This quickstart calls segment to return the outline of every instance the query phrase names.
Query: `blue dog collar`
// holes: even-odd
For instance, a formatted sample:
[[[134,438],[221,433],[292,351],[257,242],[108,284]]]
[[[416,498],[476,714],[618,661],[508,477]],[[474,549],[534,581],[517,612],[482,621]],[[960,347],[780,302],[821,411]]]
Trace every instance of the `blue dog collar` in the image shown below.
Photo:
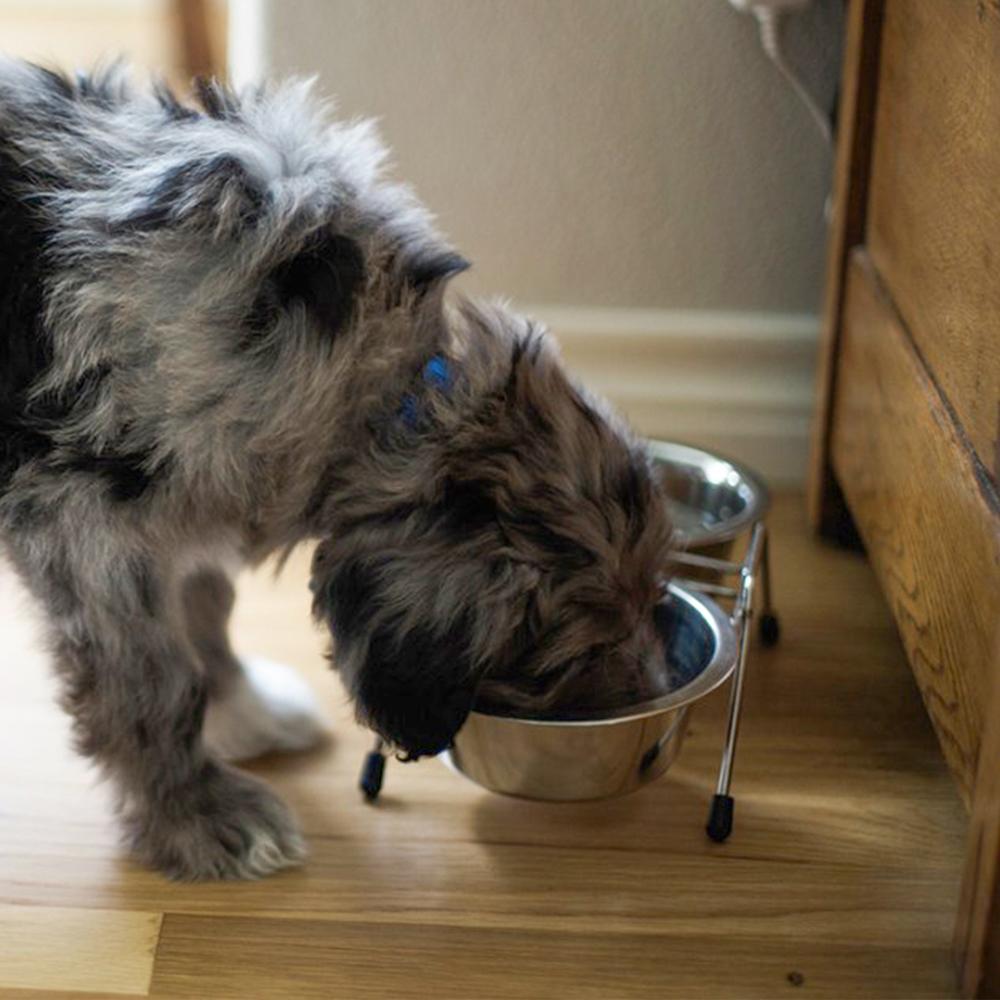
[[[443,391],[449,389],[452,383],[452,378],[450,364],[447,358],[442,355],[434,355],[425,365],[422,372],[424,381]]]
[[[453,383],[453,378],[450,361],[443,355],[437,354],[430,358],[423,367],[421,373],[423,382],[431,388],[446,393],[450,390]],[[422,409],[417,394],[407,394],[402,400],[399,411],[399,415],[404,424],[410,429],[417,429]]]

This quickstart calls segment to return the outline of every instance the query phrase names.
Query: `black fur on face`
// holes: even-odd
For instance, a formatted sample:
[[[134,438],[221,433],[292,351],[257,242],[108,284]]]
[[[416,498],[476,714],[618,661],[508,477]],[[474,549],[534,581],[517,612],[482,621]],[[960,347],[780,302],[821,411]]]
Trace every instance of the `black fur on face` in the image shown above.
[[[482,629],[492,607],[498,629],[505,630],[506,611],[517,614],[517,606],[502,609],[489,594],[498,587],[489,577],[507,573],[502,586],[509,587],[516,576],[525,585],[535,576],[530,570],[490,570],[474,565],[458,566],[446,557],[438,558],[438,571],[431,570],[432,577],[440,582],[442,594],[460,588],[467,594],[483,593],[483,603],[478,609],[460,597],[430,599],[418,595],[417,562],[436,558],[430,552],[393,555],[382,554],[377,547],[363,553],[343,537],[337,545],[322,544],[315,554],[313,571],[314,613],[328,625],[335,639],[332,658],[356,704],[359,719],[412,758],[438,754],[449,746],[469,713],[480,682],[491,661],[477,645],[477,631]],[[338,562],[331,552],[353,547],[358,554]],[[423,513],[415,513],[414,522],[430,523]],[[446,599],[455,601],[450,611],[444,607]]]
[[[470,637],[467,623],[460,620],[440,634],[429,625],[418,625],[408,628],[391,621],[378,628],[370,638],[366,666],[357,677],[355,698],[368,724],[414,759],[437,754],[449,747],[471,709],[480,675],[469,655]]]

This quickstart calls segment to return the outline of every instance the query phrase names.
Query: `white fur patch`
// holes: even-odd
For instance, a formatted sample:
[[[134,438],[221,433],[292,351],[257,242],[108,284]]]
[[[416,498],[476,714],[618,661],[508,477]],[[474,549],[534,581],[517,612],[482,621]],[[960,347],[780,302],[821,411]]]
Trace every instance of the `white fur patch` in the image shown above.
[[[329,727],[310,688],[291,668],[259,658],[243,660],[244,671],[240,679],[221,697],[209,703],[203,730],[204,741],[208,749],[224,760],[233,761],[247,760],[271,752],[303,751],[321,743],[329,734]]]

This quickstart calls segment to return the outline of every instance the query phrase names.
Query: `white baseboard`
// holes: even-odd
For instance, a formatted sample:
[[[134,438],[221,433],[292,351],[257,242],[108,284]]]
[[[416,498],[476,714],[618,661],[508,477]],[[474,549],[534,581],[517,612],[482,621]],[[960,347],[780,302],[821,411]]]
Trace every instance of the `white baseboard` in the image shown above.
[[[519,308],[546,323],[559,340],[567,364],[589,387],[611,400],[647,436],[683,441],[723,453],[750,465],[775,486],[801,486],[805,477],[813,402],[818,319],[813,315],[531,306]]]

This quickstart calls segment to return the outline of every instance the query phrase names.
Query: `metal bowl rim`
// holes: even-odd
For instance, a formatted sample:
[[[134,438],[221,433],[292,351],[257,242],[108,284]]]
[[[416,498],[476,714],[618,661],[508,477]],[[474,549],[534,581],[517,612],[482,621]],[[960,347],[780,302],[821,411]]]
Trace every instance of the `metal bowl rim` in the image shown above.
[[[475,710],[469,714],[485,719],[518,725],[554,728],[600,726],[630,722],[648,718],[686,706],[700,699],[724,683],[735,668],[738,646],[734,628],[730,620],[713,600],[678,583],[669,582],[668,593],[691,607],[710,628],[714,639],[714,649],[707,665],[693,680],[668,694],[607,712],[564,719],[533,718]]]
[[[651,439],[646,439],[646,448],[651,457],[663,462],[704,467],[709,461],[729,465],[751,489],[751,498],[742,511],[718,525],[711,527],[702,527],[676,532],[688,547],[700,547],[734,540],[763,518],[770,506],[770,493],[758,474],[745,465],[724,455],[680,442]]]

